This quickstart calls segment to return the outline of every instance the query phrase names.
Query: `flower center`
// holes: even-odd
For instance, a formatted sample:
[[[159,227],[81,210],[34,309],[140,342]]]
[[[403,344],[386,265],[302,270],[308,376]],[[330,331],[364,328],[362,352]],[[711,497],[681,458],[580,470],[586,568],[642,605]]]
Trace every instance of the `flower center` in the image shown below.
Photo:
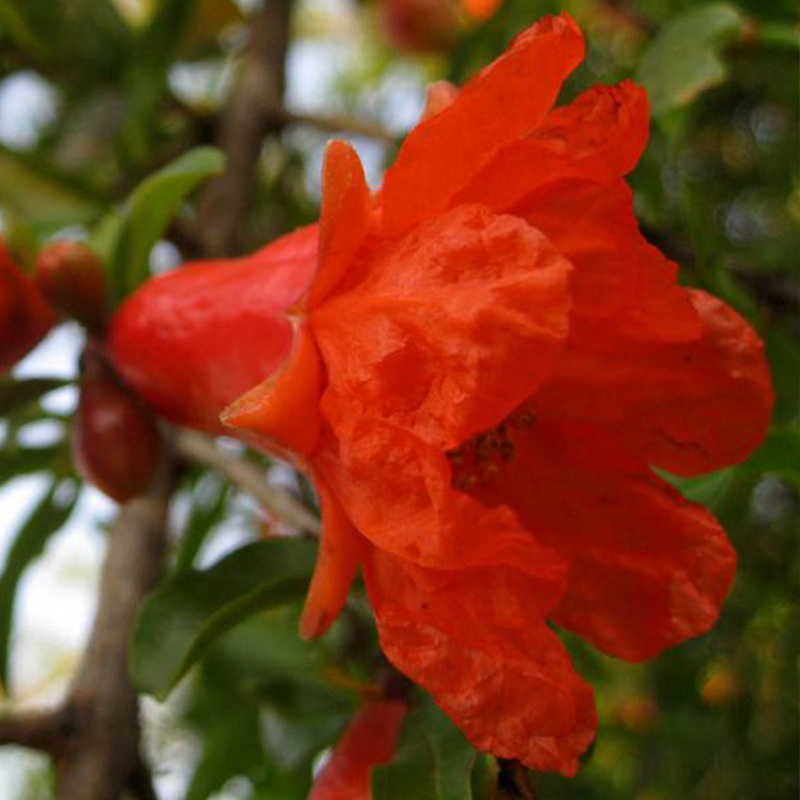
[[[500,472],[502,465],[513,460],[516,450],[514,438],[518,432],[530,429],[535,423],[535,416],[528,407],[522,405],[497,426],[482,433],[446,453],[452,469],[452,484],[454,488],[467,492],[494,479]]]

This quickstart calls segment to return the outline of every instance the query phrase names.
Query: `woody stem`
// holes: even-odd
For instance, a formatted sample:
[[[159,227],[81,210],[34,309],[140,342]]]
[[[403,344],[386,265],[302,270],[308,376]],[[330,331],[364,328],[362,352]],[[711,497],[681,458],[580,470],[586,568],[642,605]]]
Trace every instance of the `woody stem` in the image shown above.
[[[227,452],[220,448],[209,437],[184,429],[176,430],[174,443],[178,454],[189,461],[217,470],[235,485],[254,497],[259,504],[279,518],[299,530],[318,534],[320,529],[320,521],[287,491],[271,486],[267,483],[265,471],[249,460],[234,453]]]

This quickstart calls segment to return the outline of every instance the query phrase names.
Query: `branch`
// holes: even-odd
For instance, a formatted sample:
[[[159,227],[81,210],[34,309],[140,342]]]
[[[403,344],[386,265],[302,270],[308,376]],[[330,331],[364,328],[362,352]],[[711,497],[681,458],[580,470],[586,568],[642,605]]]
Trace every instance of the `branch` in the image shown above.
[[[248,460],[220,449],[209,437],[184,429],[176,430],[175,447],[178,454],[186,459],[217,470],[237,486],[250,494],[266,509],[297,529],[319,534],[320,521],[287,491],[271,486],[267,483],[264,471]]]
[[[50,711],[6,713],[0,716],[0,745],[15,744],[20,746],[34,749],[53,754],[57,753],[65,736],[69,731],[69,723],[68,716],[62,708]]]
[[[140,756],[139,759],[129,780],[128,785],[128,789],[131,795],[138,800],[158,800],[152,781],[150,771],[147,765]]]
[[[307,125],[321,130],[335,133],[338,132],[376,139],[391,144],[395,144],[400,137],[377,123],[343,115],[323,115],[293,111],[284,108],[271,112],[278,116],[285,125],[292,124]]]
[[[161,463],[159,473],[148,492],[123,506],[111,531],[101,579],[97,612],[90,640],[66,706],[74,725],[60,755],[56,800],[116,800],[140,769],[138,700],[130,681],[127,662],[128,645],[132,628],[141,603],[155,583],[160,570],[166,539],[166,516],[174,479],[172,465],[165,456]]]
[[[220,144],[226,156],[227,172],[209,183],[202,195],[198,207],[198,235],[203,252],[207,257],[228,256],[237,252],[254,187],[262,141],[267,132],[280,130],[283,121],[268,113],[268,109],[282,107],[285,82],[285,63],[288,46],[292,0],[265,0],[262,11],[254,18],[239,75],[221,119]]]
[[[531,784],[527,768],[517,760],[497,759],[500,770],[498,778],[498,800],[511,800],[516,797],[522,800],[536,800],[536,794]]]

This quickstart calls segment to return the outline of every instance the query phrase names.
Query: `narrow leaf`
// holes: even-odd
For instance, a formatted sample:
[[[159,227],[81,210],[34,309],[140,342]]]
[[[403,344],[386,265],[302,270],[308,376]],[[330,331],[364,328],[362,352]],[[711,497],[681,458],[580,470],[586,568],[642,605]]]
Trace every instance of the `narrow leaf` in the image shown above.
[[[193,494],[190,513],[184,529],[176,559],[175,568],[177,572],[190,569],[197,555],[211,530],[222,519],[228,499],[228,484],[218,481],[214,487],[204,487],[208,494],[204,497],[198,493],[197,488]]]
[[[69,380],[54,378],[38,378],[16,379],[5,377],[0,380],[0,417],[7,415],[11,412],[39,398],[48,392],[68,385]]]
[[[196,729],[202,744],[202,754],[197,762],[183,800],[205,800],[221,789],[227,781],[233,777],[255,771],[266,758],[260,743],[259,707],[248,697],[244,698],[235,685],[226,685],[221,682],[213,683],[201,679],[194,691],[194,716],[198,716],[197,704],[201,703],[199,724]]]
[[[11,632],[15,599],[20,579],[29,565],[42,553],[47,542],[68,520],[77,500],[78,494],[74,480],[69,480],[59,483],[53,483],[43,498],[20,529],[8,554],[0,580],[0,681],[4,686],[8,687],[8,668]]]
[[[646,49],[637,74],[637,79],[645,85],[648,91],[652,113],[658,116],[672,109],[687,105],[703,91],[722,82],[727,74],[727,68],[719,56],[723,48],[742,34],[745,23],[743,16],[734,6],[724,3],[715,3],[691,8],[667,23]]]
[[[373,768],[371,775],[372,800],[404,800],[417,797],[429,800],[473,800],[471,777],[477,753],[446,715],[429,701],[410,715],[403,728],[399,749],[389,764]]]
[[[0,484],[19,476],[53,468],[59,462],[68,463],[67,458],[68,454],[65,443],[60,443],[41,447],[23,448],[11,448],[5,447],[0,454]]]
[[[37,4],[23,4],[16,0],[0,0],[0,26],[15,42],[21,48],[39,56],[47,55],[48,48],[48,42],[44,36],[48,31],[36,25],[36,21],[30,18],[30,7]],[[42,4],[47,6],[47,11],[51,10],[52,4]]]
[[[313,566],[316,548],[310,541],[297,539],[274,539],[246,545],[205,570],[192,569],[178,573],[161,585],[145,603],[133,636],[131,659],[131,673],[138,690],[163,698],[218,637],[246,618],[260,611],[300,599],[305,594]]]
[[[39,224],[50,228],[87,222],[97,214],[97,207],[86,191],[68,178],[42,166],[40,162],[27,155],[0,146],[0,205],[6,206],[34,225]]]
[[[163,234],[188,194],[207,178],[222,171],[224,167],[224,157],[218,149],[204,146],[193,149],[179,157],[169,165],[155,173],[142,182],[129,200],[123,224],[120,229],[114,262],[114,271],[117,278],[117,299],[134,289],[148,277],[150,252],[153,246]]]

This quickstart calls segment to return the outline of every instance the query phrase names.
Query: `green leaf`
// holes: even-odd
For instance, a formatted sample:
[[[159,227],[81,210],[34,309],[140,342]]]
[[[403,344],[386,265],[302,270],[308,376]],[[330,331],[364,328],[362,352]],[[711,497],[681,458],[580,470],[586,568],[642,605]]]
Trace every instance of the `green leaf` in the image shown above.
[[[109,85],[130,62],[134,38],[131,30],[118,13],[115,3],[107,0],[70,0],[69,4],[60,0],[65,18],[65,25],[60,31],[61,60],[80,70],[84,80]]]
[[[4,448],[0,455],[0,484],[19,476],[53,468],[59,462],[67,463],[68,453],[65,443],[58,444],[41,447],[25,448]]]
[[[0,579],[0,681],[4,687],[8,687],[8,663],[14,604],[19,581],[28,566],[42,553],[47,542],[67,521],[75,505],[78,495],[75,481],[69,479],[58,483],[52,483],[46,494],[20,529],[10,549]]]
[[[787,425],[773,428],[767,438],[754,454],[739,468],[751,473],[773,473],[792,481],[800,480],[800,432],[795,425]]]
[[[137,37],[133,56],[129,61],[125,77],[125,91],[129,106],[123,134],[126,145],[137,160],[145,159],[155,143],[155,123],[156,113],[166,91],[169,71],[176,59],[179,47],[194,17],[199,0],[171,0],[167,2],[159,2],[148,24],[140,30]]]
[[[113,266],[117,301],[134,289],[149,276],[149,255],[153,246],[163,234],[188,194],[207,178],[222,171],[224,167],[224,155],[216,148],[203,146],[192,149],[143,181],[130,198],[119,231]]]
[[[403,727],[399,749],[389,764],[374,768],[371,773],[372,800],[406,800],[410,798],[424,798],[428,800],[473,800],[471,776],[477,753],[446,715],[432,703],[428,702],[410,714]]]
[[[216,481],[213,485],[206,484],[195,489],[191,499],[192,504],[189,516],[184,529],[176,558],[175,569],[179,571],[190,569],[196,557],[207,537],[215,525],[220,522],[227,506],[229,484],[206,475],[206,481]]]
[[[33,271],[38,253],[41,246],[39,238],[33,227],[28,222],[6,205],[2,213],[2,226],[3,244],[10,253],[15,264],[24,272],[29,274]]]
[[[742,35],[745,23],[743,16],[734,6],[723,3],[715,3],[690,9],[677,16],[664,26],[645,51],[637,75],[637,80],[645,85],[648,91],[652,113],[657,116],[673,109],[687,105],[703,91],[724,81],[728,71],[719,56],[722,49],[729,43]]]
[[[163,698],[220,635],[255,613],[297,600],[305,594],[313,567],[316,549],[315,543],[299,539],[274,539],[246,545],[205,570],[193,569],[176,574],[159,587],[145,603],[133,636],[131,656],[131,671],[134,683],[142,691]]]
[[[192,684],[186,715],[202,746],[202,752],[183,800],[204,800],[220,790],[234,776],[246,776],[253,785],[250,800],[260,796],[272,800],[303,800],[307,797],[311,775],[310,762],[291,769],[274,759],[264,745],[263,706],[258,695],[254,693],[252,681],[243,680],[232,663],[227,669],[209,668],[206,660]],[[256,639],[250,646],[260,650],[266,646]],[[256,792],[256,787],[264,787],[264,795]],[[304,727],[308,729],[310,720],[306,718]]]
[[[97,205],[86,190],[69,178],[43,166],[39,159],[0,146],[0,205],[7,207],[34,225],[41,225],[50,229],[88,222],[97,214]]]
[[[800,382],[796,379],[800,372],[800,353],[795,335],[776,327],[770,327],[765,334],[765,342],[776,396],[773,423],[787,423],[797,419],[800,406]]]
[[[11,412],[39,398],[50,391],[61,388],[69,384],[68,380],[53,378],[38,378],[16,379],[6,377],[0,380],[0,417],[7,415]]]
[[[249,697],[243,697],[234,687],[219,682],[209,683],[207,676],[203,675],[194,688],[190,713],[196,731],[202,743],[202,754],[197,763],[183,800],[204,800],[221,789],[230,778],[253,771],[264,759],[264,752],[260,745],[259,708]]]
[[[46,18],[49,23],[58,22],[57,14],[50,18],[51,12],[58,12],[58,7],[52,2],[22,3],[17,0],[0,0],[0,28],[5,33],[21,48],[41,57],[47,55],[49,42],[47,36],[50,31],[49,25],[42,25]],[[48,17],[42,18],[42,10],[46,13]]]
[[[125,226],[125,217],[119,212],[115,210],[105,214],[94,227],[89,238],[89,245],[104,265],[109,275],[109,281],[113,282],[115,274],[115,262]]]
[[[681,493],[689,500],[704,506],[713,511],[717,505],[723,498],[733,483],[737,472],[736,468],[727,468],[706,475],[690,478],[681,478],[664,473],[660,474],[678,488]]]

